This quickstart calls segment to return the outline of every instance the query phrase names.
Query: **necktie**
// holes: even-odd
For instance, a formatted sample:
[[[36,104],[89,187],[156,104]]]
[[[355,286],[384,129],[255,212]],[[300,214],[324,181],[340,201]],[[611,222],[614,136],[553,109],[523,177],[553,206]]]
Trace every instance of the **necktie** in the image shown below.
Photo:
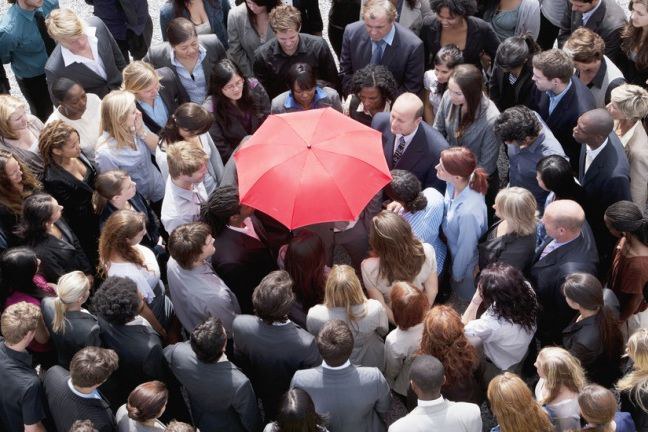
[[[41,10],[37,10],[34,14],[35,21],[42,40],[43,40],[48,57],[55,48],[56,44],[54,40],[50,36],[47,31],[44,15]]]
[[[558,248],[558,245],[555,240],[553,240],[549,243],[548,243],[541,253],[539,260],[543,259],[544,257],[554,250]]]
[[[372,42],[374,48],[373,50],[371,59],[370,64],[380,64],[382,57],[384,49],[385,41],[381,39],[382,40],[380,40],[376,42]]]
[[[402,135],[399,140],[399,143],[393,155],[393,166],[395,166],[401,158],[402,157],[405,150],[406,143],[405,139]]]

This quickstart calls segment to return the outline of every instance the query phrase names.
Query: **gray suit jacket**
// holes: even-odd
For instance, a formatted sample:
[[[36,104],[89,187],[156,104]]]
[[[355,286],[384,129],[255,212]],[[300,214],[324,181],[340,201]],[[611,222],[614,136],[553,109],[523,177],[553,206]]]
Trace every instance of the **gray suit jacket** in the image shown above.
[[[316,411],[328,418],[328,429],[332,432],[377,432],[387,430],[381,417],[389,410],[391,397],[389,386],[383,375],[377,368],[350,365],[337,371],[319,366],[312,369],[297,371],[292,379],[291,388],[299,388],[307,392],[313,400]]]
[[[255,56],[255,50],[266,42],[275,37],[272,29],[269,25],[263,43],[249,20],[247,7],[244,2],[237,6],[231,9],[228,18],[227,26],[229,47],[228,54],[232,60],[236,62],[247,77],[253,76],[253,64]]]
[[[45,65],[45,73],[51,97],[51,88],[58,78],[65,77],[71,79],[79,83],[87,92],[97,94],[101,99],[112,90],[118,89],[123,81],[121,72],[127,64],[115,40],[101,19],[91,16],[85,20],[89,27],[96,27],[95,35],[98,40],[98,53],[104,65],[107,79],[103,78],[83,64],[75,62],[66,67],[62,56],[60,43],[56,46]]]
[[[211,73],[215,65],[226,56],[225,48],[216,35],[212,34],[206,34],[204,35],[198,35],[198,41],[206,50],[207,54],[202,63],[208,87],[210,81]],[[170,68],[177,75],[176,67],[172,64],[171,59],[172,48],[168,42],[163,42],[150,47],[148,53],[143,60],[152,64],[156,69],[166,67]]]
[[[455,402],[444,400],[441,404],[427,407],[418,407],[404,417],[398,420],[389,427],[389,432],[417,432],[440,431],[465,432],[480,432],[482,429],[482,422],[480,409],[476,404],[461,402]]]

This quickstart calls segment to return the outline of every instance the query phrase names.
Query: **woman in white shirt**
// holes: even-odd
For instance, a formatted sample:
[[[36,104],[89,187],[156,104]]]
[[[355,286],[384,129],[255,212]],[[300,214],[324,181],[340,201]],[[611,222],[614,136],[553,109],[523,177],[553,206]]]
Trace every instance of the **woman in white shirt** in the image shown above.
[[[38,143],[40,132],[43,127],[43,123],[36,117],[30,114],[26,110],[27,106],[24,102],[15,97],[8,95],[0,95],[0,148],[8,151],[16,158],[20,159],[31,171],[37,178],[41,178],[43,173],[43,161],[38,151]]]
[[[307,316],[307,328],[310,333],[317,335],[326,322],[333,320],[344,320],[349,326],[354,336],[354,346],[350,359],[352,363],[363,366],[377,367],[383,371],[384,359],[384,343],[383,339],[388,330],[388,323],[387,316],[383,307],[377,300],[366,298],[359,280],[352,267],[345,265],[335,265],[329,274],[325,286],[324,302],[309,309]]]

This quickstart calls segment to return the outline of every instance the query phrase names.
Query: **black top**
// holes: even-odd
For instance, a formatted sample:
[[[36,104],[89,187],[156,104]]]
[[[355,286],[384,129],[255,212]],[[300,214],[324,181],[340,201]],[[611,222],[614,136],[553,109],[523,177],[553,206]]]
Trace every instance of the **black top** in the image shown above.
[[[648,393],[644,392],[639,392],[635,393],[633,389],[625,390],[620,392],[621,411],[630,413],[637,429],[637,432],[648,432],[648,412],[644,411],[639,404],[640,401],[644,406],[648,407]],[[633,361],[629,359],[624,370],[626,374],[631,372],[633,365]]]
[[[32,358],[29,353],[14,351],[6,346],[4,339],[0,339],[0,381],[2,388],[0,395],[0,424],[2,431],[24,431],[24,425],[36,424],[45,418],[45,412],[43,404],[43,393],[40,381],[32,365]]]
[[[0,205],[0,250],[20,244],[20,240],[14,233],[14,232],[19,222],[19,215],[14,213],[7,207],[1,204]]]
[[[492,263],[500,262],[510,265],[524,272],[530,265],[534,257],[536,233],[523,236],[515,234],[506,234],[497,238],[497,228],[502,221],[497,221],[481,238],[478,246],[479,250],[479,268],[483,270],[487,266]]]
[[[533,91],[534,83],[532,79],[532,68],[528,65],[524,65],[514,84],[511,84],[509,80],[509,73],[503,71],[499,66],[495,65],[489,83],[489,94],[491,99],[496,105],[501,112],[508,108],[518,105],[530,106],[533,98]]]

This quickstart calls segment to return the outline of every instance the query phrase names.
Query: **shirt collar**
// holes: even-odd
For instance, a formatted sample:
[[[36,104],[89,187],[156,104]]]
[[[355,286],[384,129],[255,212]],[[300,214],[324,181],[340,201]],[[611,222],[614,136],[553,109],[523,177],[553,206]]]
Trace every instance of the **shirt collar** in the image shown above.
[[[361,112],[369,116],[371,116],[369,112],[365,111],[364,107],[363,102],[360,101],[358,106],[356,110],[356,112]],[[385,101],[385,106],[382,112],[390,112],[391,110],[391,105],[389,100]]]
[[[82,398],[87,399],[101,399],[101,397],[99,393],[96,389],[91,392],[92,393],[86,394],[78,391],[74,386],[70,378],[67,382],[69,389],[76,395]]]
[[[599,0],[595,7],[591,10],[582,14],[582,20],[584,24],[586,24],[590,21],[589,20],[596,10],[600,7],[603,0]]]
[[[257,235],[252,221],[250,217],[248,217],[243,220],[245,226],[243,227],[235,227],[230,225],[226,225],[228,228],[241,233],[245,234],[258,239],[258,235]]]
[[[96,33],[96,27],[92,27],[86,26],[82,33],[86,35],[94,57],[93,61],[98,62],[98,47],[97,49],[98,40],[95,35]],[[89,60],[72,52],[67,48],[66,48],[61,45],[61,54],[64,61],[64,64],[66,67],[75,62],[81,63]]]
[[[201,65],[206,56],[206,49],[199,42],[199,57],[197,62],[196,65]],[[183,68],[184,70],[184,66],[176,59],[174,50],[172,49],[171,48],[170,54],[170,58],[171,62],[174,66]]]
[[[350,360],[347,360],[345,363],[340,366],[334,367],[329,365],[324,361],[322,361],[322,367],[326,369],[333,370],[340,370],[348,367],[351,365]]]
[[[439,398],[431,400],[422,400],[418,399],[417,402],[418,407],[425,407],[436,406],[441,404],[445,401],[442,395]]]
[[[169,176],[171,187],[173,188],[175,195],[184,199],[188,201],[194,201],[195,194],[197,194],[206,201],[206,190],[203,181],[197,184],[193,184],[189,190],[183,188],[175,184]]]
[[[387,45],[392,46],[395,35],[396,27],[396,22],[394,22],[391,29],[382,39]]]
[[[396,137],[396,142],[398,142],[401,136],[403,136],[407,145],[409,145],[414,136],[417,132],[419,127],[420,127],[420,123],[414,130],[414,131],[407,135],[403,135],[397,134]]]
[[[297,103],[293,96],[292,91],[289,91],[283,106],[288,109],[302,109],[301,105]],[[311,107],[312,107],[320,100],[324,99],[328,96],[324,89],[318,86],[317,86],[313,101],[312,100]]]
[[[1,347],[5,352],[7,356],[27,366],[31,367],[32,363],[32,358],[31,354],[27,351],[22,352],[14,350],[10,348],[6,345],[6,341],[3,341]]]
[[[33,21],[35,12],[40,10],[41,11],[42,11],[42,7],[37,8],[34,10],[26,10],[20,7],[17,1],[14,5],[15,6],[18,13],[23,17],[29,21]]]
[[[586,147],[586,154],[590,157],[592,161],[598,156],[608,143],[609,139],[610,138],[606,138],[604,142],[596,149],[591,149],[587,144]]]

